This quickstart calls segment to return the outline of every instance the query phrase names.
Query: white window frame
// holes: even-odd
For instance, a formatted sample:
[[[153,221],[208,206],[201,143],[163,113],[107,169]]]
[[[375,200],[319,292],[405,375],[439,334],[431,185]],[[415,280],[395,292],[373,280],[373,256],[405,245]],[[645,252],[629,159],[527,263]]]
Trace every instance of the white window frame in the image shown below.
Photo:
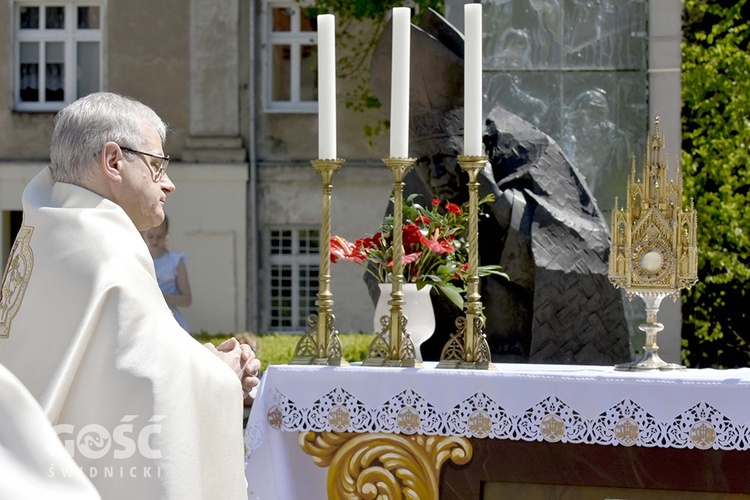
[[[97,42],[99,46],[99,78],[100,90],[104,86],[104,44],[103,29],[106,18],[106,1],[87,0],[81,1],[59,0],[17,0],[12,2],[13,52],[13,90],[14,110],[18,112],[56,112],[77,99],[77,73],[78,69],[77,54],[77,42]],[[22,42],[35,42],[40,43],[39,100],[35,102],[22,101],[20,97],[20,47]],[[44,101],[45,79],[44,63],[46,59],[45,46],[46,42],[62,42],[64,47],[64,75],[63,79],[64,101]],[[100,11],[100,24],[98,29],[77,29],[77,7],[98,7]],[[44,7],[57,6],[65,8],[65,28],[60,30],[44,30]],[[40,7],[40,28],[36,30],[20,30],[20,7]]]
[[[311,232],[315,231],[320,237],[320,226],[278,226],[267,228],[265,232],[264,245],[264,255],[268,264],[265,268],[265,288],[268,292],[264,298],[264,330],[268,332],[291,333],[303,333],[306,329],[306,321],[308,315],[317,311],[317,309],[301,310],[299,302],[302,297],[302,291],[300,285],[301,269],[317,268],[320,274],[320,257],[319,238],[317,253],[301,253],[301,235],[303,231]],[[272,269],[288,265],[291,269],[291,326],[272,326]],[[291,231],[292,246],[290,254],[272,254],[271,243],[273,231]],[[317,279],[311,292],[315,294],[309,298],[317,299],[318,283]]]
[[[262,86],[264,111],[268,113],[318,113],[318,100],[304,101],[300,99],[301,89],[301,46],[306,45],[317,45],[318,36],[317,31],[304,32],[300,30],[300,21],[302,8],[299,3],[291,1],[278,1],[268,0],[263,3],[261,19],[263,19],[263,48],[262,52],[263,70]],[[273,47],[277,45],[290,45],[290,101],[274,101],[272,97],[273,85],[272,76]],[[274,8],[286,8],[292,10],[292,21],[291,32],[272,32],[272,13]]]

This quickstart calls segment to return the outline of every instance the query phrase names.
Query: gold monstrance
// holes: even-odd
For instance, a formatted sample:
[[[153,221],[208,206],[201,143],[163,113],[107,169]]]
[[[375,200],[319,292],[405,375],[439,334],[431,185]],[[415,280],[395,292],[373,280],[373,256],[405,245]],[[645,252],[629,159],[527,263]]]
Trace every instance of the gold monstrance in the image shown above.
[[[682,210],[682,181],[678,167],[677,172],[677,182],[667,180],[668,166],[664,149],[664,136],[659,131],[659,120],[657,116],[654,121],[654,131],[647,139],[647,150],[644,162],[643,180],[635,178],[635,157],[632,163],[632,171],[627,183],[627,209],[619,209],[617,198],[612,216],[612,238],[609,262],[609,279],[616,288],[624,288],[630,300],[635,294],[644,300],[646,312],[646,322],[638,327],[646,333],[646,343],[642,357],[635,362],[616,365],[615,370],[668,370],[685,369],[681,365],[664,361],[658,356],[657,333],[665,327],[656,320],[662,298],[670,296],[677,301],[680,289],[687,289],[697,282],[697,263],[696,236],[697,218],[692,199],[690,208]]]

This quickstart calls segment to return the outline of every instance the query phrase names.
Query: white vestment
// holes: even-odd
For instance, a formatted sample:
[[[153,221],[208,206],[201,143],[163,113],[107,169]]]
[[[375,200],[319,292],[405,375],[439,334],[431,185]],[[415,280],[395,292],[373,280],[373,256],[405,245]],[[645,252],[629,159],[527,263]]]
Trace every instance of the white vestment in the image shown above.
[[[28,390],[4,366],[0,365],[0,479],[0,500],[31,500],[46,499],[67,500],[96,500],[101,498],[90,482],[77,467],[57,436],[43,411]],[[65,470],[67,474],[58,473]],[[56,470],[58,474],[51,473]]]
[[[21,380],[43,407],[68,450],[105,499],[127,498],[222,499],[246,498],[243,457],[241,384],[229,367],[182,329],[173,317],[157,285],[152,260],[143,239],[125,212],[117,205],[82,187],[54,182],[47,167],[30,182],[23,194],[24,221],[10,256],[0,292],[0,361]]]

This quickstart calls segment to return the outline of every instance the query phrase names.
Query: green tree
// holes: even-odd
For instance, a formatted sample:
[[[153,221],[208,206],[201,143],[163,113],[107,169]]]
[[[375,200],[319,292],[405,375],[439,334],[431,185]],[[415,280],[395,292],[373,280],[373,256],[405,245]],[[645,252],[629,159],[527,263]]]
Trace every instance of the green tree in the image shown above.
[[[728,367],[750,366],[750,336],[748,279],[750,275],[750,174],[748,167],[750,140],[750,16],[749,1],[685,0],[684,38],[682,48],[682,128],[683,132],[682,157],[685,202],[694,197],[698,218],[698,254],[699,282],[683,296],[683,357],[686,365],[693,367]]]

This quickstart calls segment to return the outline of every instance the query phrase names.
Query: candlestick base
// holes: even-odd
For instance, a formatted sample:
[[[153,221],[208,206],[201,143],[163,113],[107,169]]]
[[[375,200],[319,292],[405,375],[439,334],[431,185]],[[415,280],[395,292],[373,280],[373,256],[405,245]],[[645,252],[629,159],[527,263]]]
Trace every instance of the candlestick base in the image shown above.
[[[295,354],[289,364],[298,365],[330,365],[334,366],[349,365],[343,358],[342,348],[338,334],[338,332],[333,325],[335,318],[332,314],[327,314],[327,320],[324,328],[325,334],[325,343],[321,345],[318,341],[319,333],[319,328],[323,325],[318,314],[314,313],[307,317],[308,329],[299,340],[295,350]]]
[[[470,320],[473,325],[473,348],[467,344],[467,333],[469,329],[469,317],[461,316],[456,319],[457,332],[451,335],[442,352],[437,368],[460,369],[482,369],[486,370],[493,369],[489,347],[484,334],[484,321],[479,315]]]
[[[412,367],[421,366],[416,362],[415,349],[411,336],[406,327],[408,320],[404,315],[400,316],[397,330],[400,341],[397,345],[391,346],[389,340],[391,333],[391,315],[384,315],[380,318],[381,330],[376,335],[370,346],[365,360],[362,362],[363,366],[392,367]]]

